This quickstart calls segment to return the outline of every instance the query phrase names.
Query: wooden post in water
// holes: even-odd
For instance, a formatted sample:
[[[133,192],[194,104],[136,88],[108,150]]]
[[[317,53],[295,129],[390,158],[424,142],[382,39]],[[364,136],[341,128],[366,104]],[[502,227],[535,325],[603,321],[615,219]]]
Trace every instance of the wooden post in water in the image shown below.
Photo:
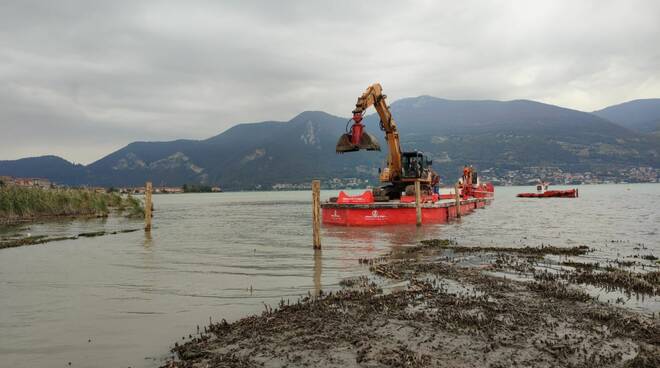
[[[312,180],[312,202],[313,210],[312,208],[313,222],[313,245],[314,249],[321,249],[320,226],[321,226],[320,199],[320,180]]]
[[[459,186],[458,182],[455,186],[455,198],[456,212],[456,216],[457,218],[461,217],[461,203],[459,191]]]
[[[416,180],[414,184],[415,188],[415,195],[416,217],[416,225],[421,227],[422,223],[422,218],[421,197],[421,188],[420,181]]]
[[[145,231],[150,232],[152,227],[152,182],[146,182],[145,187]]]

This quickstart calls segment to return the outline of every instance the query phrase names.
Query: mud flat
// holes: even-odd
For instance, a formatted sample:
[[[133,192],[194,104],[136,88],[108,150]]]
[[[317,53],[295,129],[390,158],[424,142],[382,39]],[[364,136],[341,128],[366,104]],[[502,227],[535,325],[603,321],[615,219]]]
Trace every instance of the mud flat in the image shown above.
[[[28,245],[34,245],[66,240],[72,240],[82,238],[87,238],[108,235],[113,235],[123,233],[128,233],[142,230],[140,229],[125,229],[127,230],[109,231],[102,231],[86,232],[71,236],[52,236],[40,235],[17,238],[4,239],[0,238],[0,249],[16,247]]]
[[[359,261],[371,270],[371,276],[342,281],[340,291],[305,297],[294,301],[282,300],[278,307],[266,307],[262,314],[244,318],[232,323],[214,322],[175,344],[173,351],[176,355],[165,367],[419,367],[660,367],[660,320],[655,313],[644,314],[599,301],[575,285],[584,283],[605,284],[615,287],[630,287],[658,295],[658,271],[634,273],[617,269],[601,269],[594,265],[567,267],[555,274],[537,270],[537,262],[547,256],[581,255],[589,248],[466,248],[445,240],[435,240],[413,247],[399,248],[385,257]],[[466,265],[459,256],[467,253],[493,254],[480,264]],[[524,279],[502,276],[502,271],[515,272],[530,276]]]

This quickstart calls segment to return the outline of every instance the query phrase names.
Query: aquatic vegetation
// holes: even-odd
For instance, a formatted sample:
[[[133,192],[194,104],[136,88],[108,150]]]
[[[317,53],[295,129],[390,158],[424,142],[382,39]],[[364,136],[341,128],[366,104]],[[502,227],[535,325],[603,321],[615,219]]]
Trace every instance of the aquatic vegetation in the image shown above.
[[[112,208],[120,212],[125,212],[129,216],[139,216],[144,214],[142,202],[132,196],[124,197],[116,193],[99,192],[83,189],[52,189],[28,188],[13,186],[0,187],[0,223],[13,223],[51,217],[94,216],[103,217],[108,215]]]
[[[590,269],[577,269],[571,272],[552,273],[544,271],[534,273],[534,279],[544,281],[555,281],[564,280],[576,284],[585,284],[618,289],[628,292],[644,293],[650,295],[656,295],[660,294],[660,271],[646,272],[631,272],[619,269],[610,269],[600,272],[596,272]]]
[[[548,255],[571,255],[573,256],[587,254],[590,250],[588,246],[566,247],[545,246],[537,247],[504,247],[458,246],[455,241],[444,239],[421,240],[422,245],[430,247],[434,247],[442,249],[449,249],[459,253],[472,252],[502,252],[520,254],[543,256]]]
[[[360,277],[356,277],[348,278],[340,280],[339,285],[342,287],[346,288],[350,288],[358,286],[363,286],[367,284],[368,284],[369,279],[365,276],[358,276]]]
[[[575,268],[576,269],[580,269],[590,271],[601,268],[599,263],[589,263],[570,261],[565,261],[560,263],[561,265]]]
[[[585,302],[592,299],[587,293],[581,290],[574,288],[562,283],[550,281],[544,281],[540,282],[537,282],[530,284],[530,289],[539,293],[545,297],[567,300]]]

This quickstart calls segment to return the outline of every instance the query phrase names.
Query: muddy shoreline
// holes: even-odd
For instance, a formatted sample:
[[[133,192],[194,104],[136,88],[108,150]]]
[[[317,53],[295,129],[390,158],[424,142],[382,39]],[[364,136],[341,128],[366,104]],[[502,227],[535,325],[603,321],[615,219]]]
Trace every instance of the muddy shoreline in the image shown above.
[[[70,214],[48,215],[40,215],[17,217],[0,217],[0,226],[9,226],[34,223],[45,221],[72,220],[71,219],[83,219],[105,218],[109,217],[109,214],[85,213],[81,213],[79,214]]]
[[[577,287],[576,283],[596,284],[622,288],[628,292],[644,291],[650,295],[660,295],[658,271],[633,272],[619,269],[610,270],[576,264],[556,273],[538,271],[534,265],[548,255],[579,255],[589,251],[587,247],[564,248],[466,248],[446,240],[434,240],[417,246],[397,249],[387,256],[359,261],[371,270],[371,276],[342,281],[340,291],[301,298],[295,301],[282,300],[276,308],[266,307],[263,313],[231,323],[224,321],[213,323],[176,343],[173,350],[177,357],[167,362],[163,367],[310,367],[314,366],[347,367],[499,367],[522,366],[548,367],[660,367],[660,316],[642,314],[600,301]],[[490,253],[495,255],[484,263],[465,265],[460,254]],[[527,282],[501,275],[504,271],[529,275]]]
[[[53,242],[83,238],[88,238],[109,235],[134,232],[142,229],[124,229],[126,230],[108,231],[85,232],[70,236],[61,236],[55,237],[43,235],[29,236],[12,239],[4,239],[0,240],[0,249],[10,248],[31,245],[43,244]]]

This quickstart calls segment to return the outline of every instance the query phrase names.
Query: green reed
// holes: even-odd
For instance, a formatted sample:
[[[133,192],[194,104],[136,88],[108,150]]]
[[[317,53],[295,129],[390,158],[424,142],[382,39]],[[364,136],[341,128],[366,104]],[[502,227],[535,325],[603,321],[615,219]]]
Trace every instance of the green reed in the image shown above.
[[[141,201],[131,196],[123,197],[116,193],[97,192],[84,189],[51,189],[29,188],[13,186],[1,186],[0,191],[0,222],[7,222],[20,221],[43,217],[74,216],[107,216],[112,209],[116,210],[130,216],[142,216],[144,212],[143,206]]]

